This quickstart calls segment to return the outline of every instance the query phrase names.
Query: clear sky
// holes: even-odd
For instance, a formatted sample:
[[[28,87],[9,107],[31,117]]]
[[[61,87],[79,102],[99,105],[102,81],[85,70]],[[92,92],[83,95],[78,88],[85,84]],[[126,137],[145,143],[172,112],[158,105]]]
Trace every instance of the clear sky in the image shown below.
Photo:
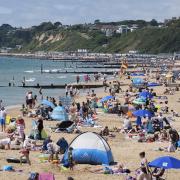
[[[166,18],[170,18],[173,16],[180,17],[180,0],[0,0],[0,24],[7,23],[17,27],[21,26],[25,27],[29,27],[33,25],[37,25],[45,21],[50,21],[54,22],[59,21],[65,24],[73,24],[89,22],[94,22],[95,19],[99,19],[102,21],[117,21],[129,19],[139,19],[150,20],[154,18],[162,22]]]

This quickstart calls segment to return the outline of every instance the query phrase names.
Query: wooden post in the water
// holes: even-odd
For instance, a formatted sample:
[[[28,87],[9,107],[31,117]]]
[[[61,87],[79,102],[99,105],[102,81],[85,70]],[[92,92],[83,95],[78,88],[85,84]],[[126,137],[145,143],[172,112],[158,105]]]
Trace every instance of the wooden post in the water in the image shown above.
[[[43,64],[41,64],[41,75],[43,72]]]

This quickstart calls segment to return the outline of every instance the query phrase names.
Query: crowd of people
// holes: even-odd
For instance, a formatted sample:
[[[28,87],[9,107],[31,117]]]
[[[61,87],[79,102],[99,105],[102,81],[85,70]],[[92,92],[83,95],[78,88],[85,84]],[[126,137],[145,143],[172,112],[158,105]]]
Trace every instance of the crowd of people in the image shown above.
[[[87,91],[86,99],[81,102],[78,102],[78,96],[80,95],[80,91],[72,85],[66,85],[65,90],[65,97],[70,97],[72,101],[69,106],[63,107],[63,102],[53,97],[47,97],[44,99],[41,88],[39,92],[40,99],[48,101],[52,105],[45,106],[42,102],[39,106],[37,96],[31,91],[26,94],[26,100],[21,109],[22,116],[19,115],[16,119],[12,118],[7,126],[6,123],[7,113],[0,100],[0,117],[1,131],[6,133],[6,137],[0,140],[0,148],[4,149],[13,150],[15,145],[18,145],[20,150],[20,163],[22,164],[23,159],[25,158],[27,163],[31,166],[30,152],[34,150],[39,151],[43,154],[48,154],[48,162],[59,163],[63,154],[68,153],[68,159],[62,166],[73,170],[76,163],[73,156],[74,149],[70,147],[67,140],[63,137],[59,138],[57,142],[52,140],[50,135],[44,137],[43,134],[45,127],[45,120],[52,120],[51,116],[54,108],[59,106],[64,108],[69,118],[68,120],[72,122],[71,126],[66,132],[70,133],[74,132],[81,133],[78,127],[88,126],[93,127],[97,124],[98,114],[97,109],[101,109],[104,113],[113,114],[117,114],[117,118],[122,121],[122,127],[117,127],[112,130],[107,126],[99,130],[99,136],[117,138],[113,133],[120,133],[131,139],[135,137],[139,143],[146,142],[150,142],[152,143],[156,141],[163,142],[169,142],[168,147],[161,147],[157,149],[160,151],[174,152],[178,149],[179,136],[178,131],[172,126],[173,118],[179,116],[178,112],[170,108],[168,98],[167,96],[174,94],[171,92],[180,91],[176,88],[175,90],[166,89],[163,96],[158,96],[158,93],[153,89],[146,87],[148,86],[134,87],[131,84],[126,90],[122,90],[120,82],[118,80],[110,82],[104,76],[103,80],[105,93],[108,95],[105,101],[102,97],[98,97],[95,90]],[[150,180],[153,176],[156,180],[163,175],[166,169],[161,168],[156,168],[153,170],[149,167],[145,152],[141,152],[139,155],[141,160],[139,168],[136,171],[136,179],[141,180]],[[106,173],[124,173],[128,174],[132,172],[121,164],[117,164],[119,165],[111,169],[106,169]],[[29,135],[25,134],[26,130],[26,121],[24,120],[25,116],[29,117],[34,119],[33,133]],[[97,81],[102,77],[98,74],[94,74],[94,80]],[[86,82],[90,81],[89,75],[85,75],[84,79]],[[137,111],[147,112],[146,113],[137,115],[133,113]],[[79,74],[76,78],[77,85],[80,81]],[[141,97],[141,93],[148,94],[145,98]],[[140,103],[134,103],[137,99],[142,98]],[[133,177],[128,176],[128,180],[133,179]],[[41,144],[39,146],[37,140],[40,140]]]

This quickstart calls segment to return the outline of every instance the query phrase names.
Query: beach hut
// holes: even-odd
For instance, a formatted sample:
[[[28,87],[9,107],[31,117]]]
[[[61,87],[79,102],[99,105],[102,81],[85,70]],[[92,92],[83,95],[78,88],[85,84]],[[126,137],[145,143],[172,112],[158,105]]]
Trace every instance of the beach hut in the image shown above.
[[[61,121],[65,121],[69,120],[68,115],[64,107],[60,106],[56,106],[58,107],[55,107],[52,113],[51,118],[53,120]]]
[[[97,134],[92,132],[86,132],[81,134],[74,139],[69,146],[73,148],[73,157],[76,163],[83,164],[90,164],[97,165],[106,164],[108,165],[114,162],[112,154],[110,147],[104,138]],[[64,156],[62,162],[65,163],[67,162],[68,158],[68,151],[67,151]]]

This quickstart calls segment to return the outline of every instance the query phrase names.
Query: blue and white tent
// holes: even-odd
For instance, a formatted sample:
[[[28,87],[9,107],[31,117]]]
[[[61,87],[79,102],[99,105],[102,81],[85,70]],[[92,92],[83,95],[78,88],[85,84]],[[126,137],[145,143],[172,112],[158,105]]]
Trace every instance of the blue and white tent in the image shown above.
[[[65,121],[69,120],[68,115],[64,107],[60,106],[56,106],[58,107],[55,107],[52,113],[51,118],[54,120],[61,121]]]
[[[97,165],[106,164],[108,165],[114,162],[112,153],[110,148],[107,142],[99,135],[95,133],[91,132],[86,132],[81,134],[74,139],[69,146],[73,148],[73,159],[74,159],[76,163],[83,164],[90,164]],[[63,163],[67,162],[68,160],[68,150],[64,155],[62,162]]]

